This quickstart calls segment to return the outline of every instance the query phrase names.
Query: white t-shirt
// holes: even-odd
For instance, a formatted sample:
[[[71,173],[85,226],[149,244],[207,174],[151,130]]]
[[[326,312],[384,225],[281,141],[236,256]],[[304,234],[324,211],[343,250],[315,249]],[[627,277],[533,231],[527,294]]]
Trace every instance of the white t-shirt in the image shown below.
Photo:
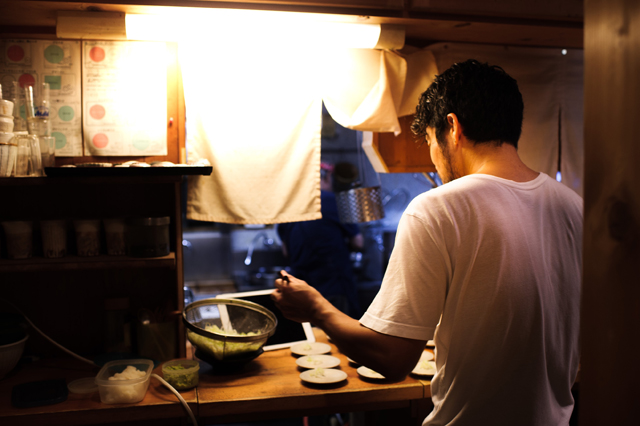
[[[431,383],[434,411],[423,421],[425,426],[445,425],[538,426],[567,425],[572,412],[573,400],[570,390],[577,374],[579,359],[579,321],[582,255],[582,200],[576,193],[542,173],[535,180],[519,183],[488,175],[474,174],[460,178],[418,196],[410,203],[399,223],[395,245],[379,292],[360,322],[365,326],[382,333],[414,339],[435,341],[437,371]]]

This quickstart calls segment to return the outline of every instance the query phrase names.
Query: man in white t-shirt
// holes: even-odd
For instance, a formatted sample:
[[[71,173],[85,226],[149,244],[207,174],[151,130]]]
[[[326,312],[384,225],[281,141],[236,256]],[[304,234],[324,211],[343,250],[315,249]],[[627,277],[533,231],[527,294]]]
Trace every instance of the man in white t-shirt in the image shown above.
[[[438,425],[547,426],[568,424],[574,402],[570,391],[578,370],[582,227],[582,200],[576,193],[544,174],[533,171],[520,160],[516,149],[522,126],[523,102],[516,82],[500,68],[471,60],[455,65],[437,77],[421,98],[411,130],[427,140],[434,164],[445,185],[421,194],[410,203],[399,222],[395,245],[379,293],[359,322],[332,308],[314,289],[292,276],[276,280],[276,291],[271,295],[286,317],[309,322],[323,329],[346,355],[391,379],[402,379],[414,368],[428,340],[435,340],[436,372],[431,383],[434,409],[422,424],[432,426]]]

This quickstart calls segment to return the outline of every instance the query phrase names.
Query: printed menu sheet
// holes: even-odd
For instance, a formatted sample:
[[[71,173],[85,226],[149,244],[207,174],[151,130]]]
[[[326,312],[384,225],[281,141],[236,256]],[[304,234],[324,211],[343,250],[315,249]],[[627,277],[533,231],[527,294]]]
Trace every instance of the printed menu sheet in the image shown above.
[[[162,42],[101,41],[82,41],[83,65],[82,69],[84,116],[84,146],[86,155],[103,156],[144,156],[167,155],[167,131],[166,127],[167,107],[166,44]]]
[[[56,40],[2,40],[1,44],[0,67],[0,82],[4,99],[12,100],[16,95],[14,88],[19,87],[18,91],[29,85],[36,87],[43,83],[50,83],[50,115],[52,134],[56,142],[56,156],[82,156],[81,69],[80,41]],[[23,99],[18,113],[26,120],[26,112]],[[22,98],[23,93],[16,94]]]

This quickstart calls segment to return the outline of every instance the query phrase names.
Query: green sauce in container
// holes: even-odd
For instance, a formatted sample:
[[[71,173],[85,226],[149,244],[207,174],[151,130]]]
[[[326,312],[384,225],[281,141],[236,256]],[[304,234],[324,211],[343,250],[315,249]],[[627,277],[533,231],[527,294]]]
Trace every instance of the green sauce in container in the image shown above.
[[[199,381],[199,362],[192,360],[172,360],[163,364],[162,369],[164,381],[166,381],[177,390],[188,390],[198,385]]]

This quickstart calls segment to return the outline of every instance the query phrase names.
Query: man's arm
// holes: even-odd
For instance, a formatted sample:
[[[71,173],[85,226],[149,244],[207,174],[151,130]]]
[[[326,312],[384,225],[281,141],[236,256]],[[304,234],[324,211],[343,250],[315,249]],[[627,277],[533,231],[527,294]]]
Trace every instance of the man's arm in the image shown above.
[[[337,309],[316,290],[303,281],[281,271],[285,279],[279,279],[275,281],[276,288],[271,296],[274,301],[285,317],[300,322],[310,322],[325,331],[342,352],[352,359],[378,372],[390,380],[402,380],[416,365],[425,347],[426,341],[409,339],[382,334],[363,326],[356,320],[346,315]]]

